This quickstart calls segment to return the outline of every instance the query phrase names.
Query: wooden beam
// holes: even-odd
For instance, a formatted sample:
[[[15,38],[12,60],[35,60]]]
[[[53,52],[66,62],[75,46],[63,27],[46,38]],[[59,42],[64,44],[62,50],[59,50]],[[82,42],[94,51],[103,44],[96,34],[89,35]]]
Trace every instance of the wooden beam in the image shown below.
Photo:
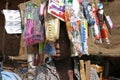
[[[81,80],[86,80],[85,70],[84,65],[84,60],[81,60],[79,61],[80,65],[80,72]]]

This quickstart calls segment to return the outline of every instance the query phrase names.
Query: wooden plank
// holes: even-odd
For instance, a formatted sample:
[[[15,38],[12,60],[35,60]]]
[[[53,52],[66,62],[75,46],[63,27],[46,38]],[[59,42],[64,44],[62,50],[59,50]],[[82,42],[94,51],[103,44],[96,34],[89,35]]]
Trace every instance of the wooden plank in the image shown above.
[[[86,73],[86,80],[90,80],[90,69],[91,63],[90,65],[90,60],[86,60],[88,61],[85,61],[85,67],[86,71],[85,69]]]
[[[84,66],[84,60],[81,60],[79,61],[80,65],[80,72],[81,80],[86,80],[86,78]]]

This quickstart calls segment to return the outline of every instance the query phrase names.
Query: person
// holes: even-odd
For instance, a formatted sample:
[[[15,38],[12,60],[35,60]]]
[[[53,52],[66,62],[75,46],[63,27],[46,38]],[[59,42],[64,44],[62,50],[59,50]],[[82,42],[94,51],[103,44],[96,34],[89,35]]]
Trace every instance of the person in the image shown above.
[[[35,73],[35,77],[34,80],[81,80],[79,79],[80,77],[79,72],[76,67],[74,62],[76,62],[77,65],[77,61],[76,61],[71,57],[70,42],[66,28],[65,23],[66,22],[60,21],[60,31],[59,37],[58,41],[57,39],[55,43],[56,55],[52,56],[51,57],[52,60],[42,65],[38,66]]]

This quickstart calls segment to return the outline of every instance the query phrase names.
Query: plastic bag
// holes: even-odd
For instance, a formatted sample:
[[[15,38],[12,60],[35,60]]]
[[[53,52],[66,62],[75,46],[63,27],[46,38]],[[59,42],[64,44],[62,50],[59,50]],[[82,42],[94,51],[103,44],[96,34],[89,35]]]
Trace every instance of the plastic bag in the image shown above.
[[[41,21],[39,19],[39,6],[38,8],[35,4],[29,3],[26,5],[25,14],[25,20],[24,20],[26,25],[25,26],[23,36],[24,42],[25,40],[25,45],[27,46],[42,42],[44,41],[44,25],[41,25]]]
[[[60,23],[59,19],[58,19],[52,15],[47,13],[46,11],[47,14],[45,16],[45,30],[46,40],[51,42],[55,42],[59,37],[59,33]]]

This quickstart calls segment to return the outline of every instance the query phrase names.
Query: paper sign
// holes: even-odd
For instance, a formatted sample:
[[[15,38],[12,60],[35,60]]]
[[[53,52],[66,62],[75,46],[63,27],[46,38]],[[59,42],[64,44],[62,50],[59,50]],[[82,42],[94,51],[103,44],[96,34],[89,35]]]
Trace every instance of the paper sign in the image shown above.
[[[5,22],[6,20],[5,25],[5,29],[8,34],[18,34],[22,33],[21,24],[21,19],[19,10],[3,10],[3,13],[5,17]]]

